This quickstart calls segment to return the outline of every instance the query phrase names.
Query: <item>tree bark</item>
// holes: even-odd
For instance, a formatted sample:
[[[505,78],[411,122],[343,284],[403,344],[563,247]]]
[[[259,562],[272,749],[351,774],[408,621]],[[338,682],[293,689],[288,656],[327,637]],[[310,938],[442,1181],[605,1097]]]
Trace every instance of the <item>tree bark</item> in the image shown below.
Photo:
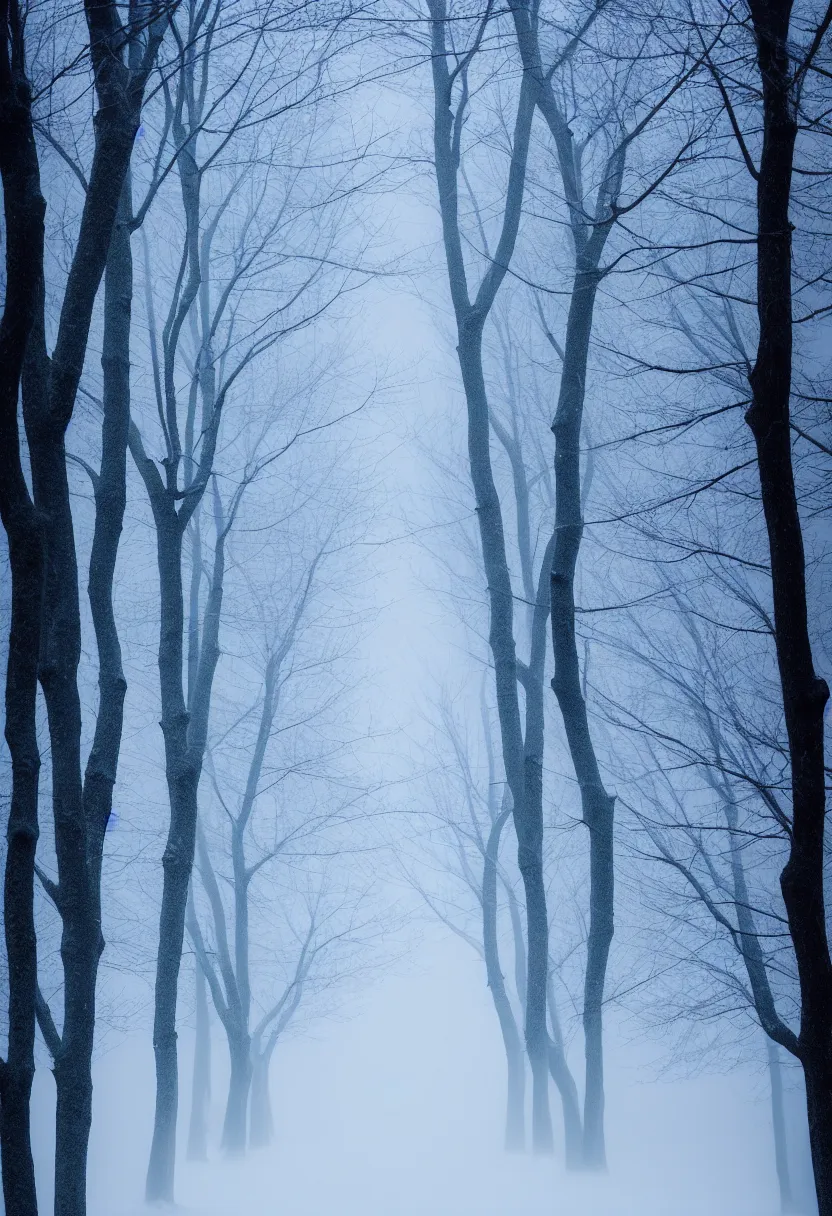
[[[749,0],[762,93],[763,141],[757,184],[757,305],[759,336],[755,364],[750,375],[752,402],[746,417],[754,438],[770,555],[775,641],[789,751],[792,792],[792,828],[789,857],[780,879],[797,964],[801,1001],[798,1052],[805,1074],[810,1141],[820,1216],[832,1216],[832,971],[825,919],[824,870],[825,791],[823,717],[829,694],[827,683],[815,674],[808,624],[803,537],[795,490],[790,431],[790,402],[793,340],[791,223],[789,213],[797,120],[797,89],[789,54],[790,0]]]
[[[5,735],[11,759],[12,783],[8,822],[3,901],[4,932],[8,965],[8,1040],[6,1058],[0,1065],[0,1154],[5,1211],[23,1216],[37,1216],[37,1200],[30,1134],[30,1097],[33,1078],[37,987],[37,956],[34,911],[35,858],[38,835],[38,789],[40,762],[36,726],[37,658],[39,652],[43,562],[41,523],[28,491],[21,460],[18,409],[20,383],[27,342],[34,323],[43,264],[45,202],[41,193],[38,161],[31,116],[31,94],[25,66],[22,19],[16,1],[9,0],[3,7],[0,35],[0,159],[6,232],[6,293],[0,329],[0,515],[7,535],[11,576],[11,617],[5,693]]]
[[[197,957],[195,964],[196,1018],[191,1107],[187,1153],[188,1160],[202,1162],[207,1161],[207,1119],[211,1088],[211,1048],[209,1016],[205,974]]]

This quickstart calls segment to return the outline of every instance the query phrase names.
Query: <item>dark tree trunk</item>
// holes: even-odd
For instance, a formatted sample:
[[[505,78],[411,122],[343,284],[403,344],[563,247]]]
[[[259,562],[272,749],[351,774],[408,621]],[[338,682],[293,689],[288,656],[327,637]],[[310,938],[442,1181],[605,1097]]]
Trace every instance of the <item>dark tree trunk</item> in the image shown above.
[[[583,530],[580,466],[580,444],[586,373],[594,303],[599,277],[595,268],[585,270],[579,267],[572,290],[558,408],[552,428],[555,436],[556,509],[555,542],[551,578],[551,621],[555,669],[552,686],[557,698],[580,791],[583,819],[590,836],[590,914],[583,1012],[586,1069],[583,1130],[585,1167],[605,1168],[603,1060],[603,1004],[606,969],[613,932],[614,884],[613,849],[614,799],[606,792],[600,774],[589,727],[581,682],[575,630],[574,579]]]
[[[38,672],[47,707],[51,747],[58,884],[55,899],[62,922],[61,953],[64,977],[64,1013],[62,1030],[53,1056],[56,1087],[55,1211],[58,1216],[81,1216],[86,1210],[86,1155],[92,1116],[92,1060],[98,963],[103,947],[100,899],[101,859],[120,747],[125,684],[112,605],[112,581],[124,513],[127,430],[129,423],[129,341],[132,280],[126,198],[122,199],[121,222],[110,225],[111,247],[105,308],[104,409],[101,470],[95,481],[96,519],[90,564],[89,595],[98,646],[100,699],[96,729],[83,783],[81,777],[81,710],[77,679],[81,643],[78,574],[64,444],[65,427],[72,411],[83,356],[63,334],[77,327],[76,340],[85,343],[95,294],[87,279],[99,268],[89,249],[83,275],[73,261],[55,356],[50,360],[46,353],[42,317],[38,318],[30,340],[23,396],[35,499],[46,520],[45,615]],[[112,181],[100,187],[100,205],[95,203],[95,182],[90,181],[78,250],[90,244],[88,230],[107,231]],[[125,182],[130,144],[114,137],[112,143],[122,149],[122,158],[105,157],[106,168]],[[70,295],[74,270],[76,299]],[[58,350],[67,370],[61,373]]]
[[[162,592],[162,619],[159,661],[162,689],[162,724],[171,815],[168,837],[163,857],[163,888],[157,960],[153,1040],[157,1081],[154,1128],[146,1186],[147,1201],[172,1201],[175,1167],[178,1096],[178,1071],[176,1017],[178,982],[184,934],[185,910],[195,847],[199,769],[195,769],[187,747],[187,714],[182,693],[182,621],[181,536],[177,520],[169,530],[159,529],[157,534]],[[179,649],[178,665],[174,652]]]
[[[274,1126],[269,1085],[270,1054],[255,1057],[252,1075],[250,1097],[249,1141],[251,1148],[266,1147],[272,1143],[274,1136]]]
[[[8,965],[8,1042],[6,1059],[0,1065],[0,1154],[5,1211],[23,1216],[38,1216],[30,1133],[30,1097],[33,1078],[37,983],[37,959],[34,914],[35,859],[38,834],[38,786],[40,763],[36,726],[37,664],[40,642],[43,551],[40,522],[28,492],[21,459],[18,415],[19,387],[27,343],[35,318],[43,261],[45,203],[40,190],[39,168],[31,117],[31,94],[26,74],[21,16],[13,0],[4,6],[0,31],[0,174],[2,178],[6,244],[6,294],[0,329],[0,514],[7,535],[11,576],[11,613],[5,696],[5,735],[11,759],[12,781],[8,823],[3,903],[4,931]]]
[[[211,1089],[211,1041],[206,979],[198,958],[195,962],[196,1017],[191,1107],[187,1153],[188,1160],[207,1162],[207,1120]]]
[[[97,482],[96,530],[90,574],[90,597],[99,647],[101,695],[99,721],[84,783],[81,776],[81,711],[77,680],[81,641],[77,566],[64,443],[84,363],[93,308],[107,261],[139,119],[145,80],[163,32],[156,12],[145,30],[145,65],[136,76],[123,62],[127,39],[114,4],[87,5],[86,13],[97,100],[94,152],[77,241],[67,278],[53,356],[46,355],[43,259],[33,258],[36,311],[28,338],[22,387],[35,505],[44,522],[43,610],[38,653],[38,675],[46,703],[51,746],[53,807],[59,883],[50,891],[62,920],[61,953],[64,977],[64,1015],[60,1037],[45,1006],[42,1016],[53,1057],[56,1088],[55,1213],[59,1216],[82,1216],[86,1209],[86,1160],[92,1101],[91,1061],[94,1033],[97,966],[103,944],[100,919],[101,855],[119,747],[124,684],[111,604],[112,572],[120,534],[124,492],[124,443],[129,405],[128,360],[104,365],[106,393],[101,474]],[[129,303],[115,327],[129,336]],[[5,13],[2,36],[12,28]],[[22,70],[22,33],[18,59]]]
[[[247,1138],[247,1115],[252,1071],[249,1036],[244,1034],[237,1037],[229,1038],[229,1047],[231,1068],[227,1101],[222,1134],[222,1147],[227,1156],[240,1156],[245,1153]]]
[[[826,682],[815,674],[808,624],[803,537],[795,490],[790,433],[790,404],[793,327],[790,198],[796,134],[797,88],[789,55],[791,3],[786,0],[749,0],[763,98],[763,142],[757,185],[757,304],[759,335],[756,361],[750,376],[752,403],[746,417],[754,437],[770,556],[776,647],[790,760],[792,792],[792,831],[789,857],[780,879],[798,970],[801,1000],[798,1052],[805,1074],[810,1140],[820,1216],[832,1216],[832,966],[826,929],[823,868],[825,804],[823,716],[829,692]]]
[[[176,1010],[188,893],[196,843],[199,785],[206,740],[212,681],[219,655],[218,636],[222,595],[222,573],[215,570],[205,620],[196,686],[189,715],[184,697],[184,612],[182,562],[183,521],[175,509],[176,498],[164,485],[153,462],[147,458],[138,441],[132,450],[149,495],[156,525],[161,611],[159,657],[162,721],[170,812],[169,832],[163,859],[163,887],[155,988],[154,1043],[157,1082],[154,1127],[146,1184],[147,1201],[173,1201],[178,1101],[178,1072]],[[222,542],[218,540],[214,567],[223,563]]]

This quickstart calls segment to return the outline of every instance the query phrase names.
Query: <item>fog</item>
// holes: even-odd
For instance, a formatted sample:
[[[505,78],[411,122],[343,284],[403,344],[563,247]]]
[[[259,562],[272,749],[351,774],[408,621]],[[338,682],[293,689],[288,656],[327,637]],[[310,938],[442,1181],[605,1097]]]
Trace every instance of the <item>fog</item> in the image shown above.
[[[422,941],[405,973],[383,980],[348,1019],[284,1046],[273,1070],[277,1143],[242,1162],[182,1165],[176,1194],[181,1209],[207,1216],[288,1212],[306,1216],[329,1211],[451,1215],[458,1213],[563,1212],[583,1216],[661,1216],[671,1208],[683,1216],[762,1216],[779,1211],[764,1078],[748,1071],[683,1080],[658,1077],[645,1044],[616,1045],[608,1086],[610,1170],[605,1178],[569,1176],[558,1160],[508,1156],[501,1151],[504,1078],[499,1067],[499,1034],[485,999],[480,969],[454,944],[435,937]],[[145,1211],[142,1200],[152,1109],[152,1053],[145,1041],[125,1041],[96,1063],[97,1110],[92,1132],[90,1212],[122,1216]],[[44,1071],[37,1083],[38,1151],[45,1205],[49,1203],[49,1077]],[[212,1127],[218,1136],[226,1062],[218,1059]],[[187,1031],[181,1044],[184,1059],[191,1053]]]
[[[0,347],[0,663],[4,677],[0,812],[4,824],[0,994],[0,1161],[5,1216],[135,1216],[159,1210],[214,1216],[832,1216],[832,966],[828,836],[830,627],[832,10],[820,0],[656,0],[128,0],[0,0],[0,179],[3,197]]]

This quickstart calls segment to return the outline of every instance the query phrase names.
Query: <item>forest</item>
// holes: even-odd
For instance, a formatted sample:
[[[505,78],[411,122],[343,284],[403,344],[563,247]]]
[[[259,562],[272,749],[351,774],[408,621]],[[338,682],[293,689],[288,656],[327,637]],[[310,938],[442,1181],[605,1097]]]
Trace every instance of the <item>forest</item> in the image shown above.
[[[5,681],[0,809],[4,823],[0,970],[0,1159],[5,1216],[129,1216],[174,1209],[210,1216],[832,1216],[832,843],[826,835],[832,611],[832,4],[825,0],[437,0],[0,0],[0,177],[3,195],[0,348],[0,640]]]

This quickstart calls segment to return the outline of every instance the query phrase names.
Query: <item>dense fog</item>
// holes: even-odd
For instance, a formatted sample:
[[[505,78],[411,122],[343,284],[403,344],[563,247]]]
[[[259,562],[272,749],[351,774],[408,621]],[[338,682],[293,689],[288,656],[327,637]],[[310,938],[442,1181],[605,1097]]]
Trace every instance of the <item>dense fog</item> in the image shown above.
[[[0,0],[0,165],[4,267],[0,345],[0,640],[5,687],[0,803],[4,820],[0,1021],[0,1159],[7,1216],[126,1216],[160,1208],[213,1216],[755,1216],[832,1214],[832,1000],[826,819],[830,635],[832,10],[818,0],[648,0],[369,0]]]

